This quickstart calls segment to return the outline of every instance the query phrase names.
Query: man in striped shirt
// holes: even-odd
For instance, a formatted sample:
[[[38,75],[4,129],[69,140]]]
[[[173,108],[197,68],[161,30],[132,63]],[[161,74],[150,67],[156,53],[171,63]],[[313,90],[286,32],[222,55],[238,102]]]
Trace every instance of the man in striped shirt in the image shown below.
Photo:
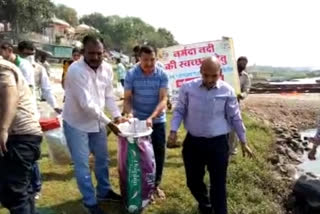
[[[166,117],[165,110],[167,102],[168,78],[163,68],[156,63],[156,50],[149,46],[141,46],[139,54],[140,58],[140,62],[131,69],[127,74],[125,80],[125,92],[124,109],[123,113],[128,115],[128,117],[135,117],[141,120],[146,120],[147,125],[153,128],[152,138],[152,142],[154,150],[156,163],[156,195],[161,199],[165,199],[165,193],[159,188],[161,181],[165,157],[166,139],[165,127]]]

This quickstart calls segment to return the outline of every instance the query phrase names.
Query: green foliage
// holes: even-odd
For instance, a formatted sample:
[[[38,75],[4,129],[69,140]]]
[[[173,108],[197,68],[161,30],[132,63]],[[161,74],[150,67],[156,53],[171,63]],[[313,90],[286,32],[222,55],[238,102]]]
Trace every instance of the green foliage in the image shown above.
[[[172,33],[167,30],[163,28],[156,29],[150,25],[146,23],[139,18],[135,17],[126,17],[122,18],[118,16],[110,16],[106,17],[99,13],[94,13],[89,15],[83,16],[80,20],[80,22],[94,27],[99,30],[109,47],[127,53],[131,53],[132,49],[135,45],[142,44],[149,44],[154,46],[158,48],[170,46],[177,44]]]
[[[64,20],[70,24],[70,25],[74,26],[78,25],[79,22],[77,13],[75,9],[68,7],[62,4],[58,4],[60,5],[57,5],[54,12],[56,17],[60,19]]]
[[[13,26],[16,31],[21,32],[39,31],[41,29],[42,23],[53,16],[54,8],[54,4],[49,0],[14,0],[16,1],[10,0],[0,0],[0,19],[9,21]]]

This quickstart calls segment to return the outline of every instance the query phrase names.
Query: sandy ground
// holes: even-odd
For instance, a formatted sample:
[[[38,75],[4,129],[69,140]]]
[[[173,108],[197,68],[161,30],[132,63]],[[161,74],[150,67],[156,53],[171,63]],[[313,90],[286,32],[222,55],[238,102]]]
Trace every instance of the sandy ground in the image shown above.
[[[267,121],[274,125],[289,126],[294,125],[301,129],[308,128],[312,128],[316,126],[320,112],[320,94],[250,94],[249,96],[242,104],[243,109],[249,113],[249,115],[257,117]]]

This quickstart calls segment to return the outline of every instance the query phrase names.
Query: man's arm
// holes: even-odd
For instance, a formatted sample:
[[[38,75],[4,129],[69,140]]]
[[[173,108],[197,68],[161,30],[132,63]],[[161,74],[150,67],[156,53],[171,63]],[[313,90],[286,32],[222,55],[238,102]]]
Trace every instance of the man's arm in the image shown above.
[[[123,115],[132,115],[132,100],[133,80],[133,76],[132,71],[129,71],[126,76],[125,78],[124,85],[125,90],[124,95],[123,113]]]
[[[179,95],[178,100],[176,104],[171,122],[171,130],[168,139],[168,148],[173,147],[175,147],[177,140],[177,132],[180,126],[182,121],[184,118],[187,111],[188,101],[188,97],[186,92],[184,86],[182,86],[179,91]]]
[[[1,111],[0,112],[0,131],[3,132],[7,132],[11,125],[15,117],[18,104],[19,95],[18,94],[18,90],[17,90],[15,77],[11,71],[5,71],[0,73],[0,99],[1,97],[0,107]]]
[[[159,94],[159,103],[154,111],[150,116],[149,118],[152,119],[154,119],[166,109],[168,97],[167,93],[167,89],[165,88],[161,88]]]
[[[239,106],[239,104],[236,97],[234,92],[232,92],[230,96],[227,98],[226,105],[226,115],[227,119],[230,123],[230,124],[234,129],[236,132],[241,142],[241,143],[245,144],[247,142],[246,139],[246,130],[241,116],[241,112]]]
[[[245,75],[245,80],[243,84],[243,91],[241,93],[241,98],[244,99],[248,96],[251,86],[251,81],[249,75]]]
[[[255,156],[251,149],[248,145],[246,137],[246,130],[241,116],[241,112],[239,106],[239,102],[238,102],[234,92],[233,90],[227,99],[226,104],[226,115],[227,119],[231,124],[231,125],[236,132],[241,143],[242,152],[244,157],[247,156],[250,158],[254,158]]]
[[[171,131],[173,132],[177,132],[180,126],[182,121],[185,116],[187,111],[188,101],[188,96],[184,85],[180,88],[179,93],[179,95],[178,100],[174,109],[171,124]]]
[[[123,110],[123,114],[126,115],[132,114],[132,90],[125,90],[124,95],[124,101]]]
[[[54,109],[58,108],[57,103],[55,96],[53,95],[50,81],[45,68],[43,67],[42,66],[41,73],[41,88],[42,94],[46,100],[49,105]]]
[[[168,97],[168,77],[163,70],[163,73],[161,77],[160,87],[159,96],[159,103],[153,113],[151,114],[149,118],[151,119],[155,119],[161,113],[166,109]]]

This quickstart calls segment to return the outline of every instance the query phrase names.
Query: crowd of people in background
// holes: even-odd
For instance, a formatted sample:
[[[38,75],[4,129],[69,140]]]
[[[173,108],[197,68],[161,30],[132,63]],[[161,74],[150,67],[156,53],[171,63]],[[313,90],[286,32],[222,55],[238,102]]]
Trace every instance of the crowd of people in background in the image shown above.
[[[50,65],[45,54],[35,59],[36,48],[32,42],[23,41],[18,44],[17,49],[9,42],[3,42],[0,47],[0,170],[0,203],[13,214],[36,214],[35,200],[39,199],[41,190],[41,173],[37,161],[40,156],[40,144],[42,140],[42,134],[39,122],[39,101],[46,101],[58,115],[62,113],[64,132],[71,155],[77,184],[83,199],[84,206],[90,214],[104,214],[103,210],[99,207],[98,203],[105,200],[121,201],[122,197],[112,189],[109,178],[109,155],[107,151],[107,139],[106,127],[118,136],[120,131],[117,125],[133,118],[146,121],[147,126],[154,128],[151,137],[156,163],[155,190],[151,200],[166,200],[165,191],[161,187],[165,162],[166,147],[178,147],[177,135],[180,126],[183,122],[187,133],[183,143],[182,155],[186,172],[187,185],[198,204],[201,214],[227,214],[227,191],[226,187],[227,173],[230,156],[237,153],[237,141],[240,141],[243,156],[254,157],[254,153],[249,146],[246,137],[246,129],[241,117],[240,102],[248,96],[251,84],[246,68],[249,59],[241,56],[237,61],[241,92],[237,95],[231,86],[221,79],[221,64],[216,57],[205,58],[199,70],[201,77],[184,84],[180,89],[178,100],[174,109],[168,139],[165,134],[167,124],[166,109],[171,107],[168,78],[163,65],[157,59],[157,49],[147,45],[137,46],[133,49],[134,65],[128,70],[119,57],[115,61],[116,80],[124,89],[123,109],[119,109],[114,97],[113,90],[114,77],[112,65],[106,62],[104,58],[105,47],[102,39],[95,36],[85,36],[82,49],[74,48],[71,59],[63,61],[63,70],[61,83],[65,93],[63,110],[58,104],[52,90],[50,79]],[[90,153],[95,159],[94,169],[97,185],[95,189],[91,176],[89,165]],[[315,145],[309,155],[309,159],[315,159],[316,150],[320,140],[320,130],[314,139]],[[210,192],[203,180],[207,168],[210,176]],[[105,114],[106,107],[112,118]]]

